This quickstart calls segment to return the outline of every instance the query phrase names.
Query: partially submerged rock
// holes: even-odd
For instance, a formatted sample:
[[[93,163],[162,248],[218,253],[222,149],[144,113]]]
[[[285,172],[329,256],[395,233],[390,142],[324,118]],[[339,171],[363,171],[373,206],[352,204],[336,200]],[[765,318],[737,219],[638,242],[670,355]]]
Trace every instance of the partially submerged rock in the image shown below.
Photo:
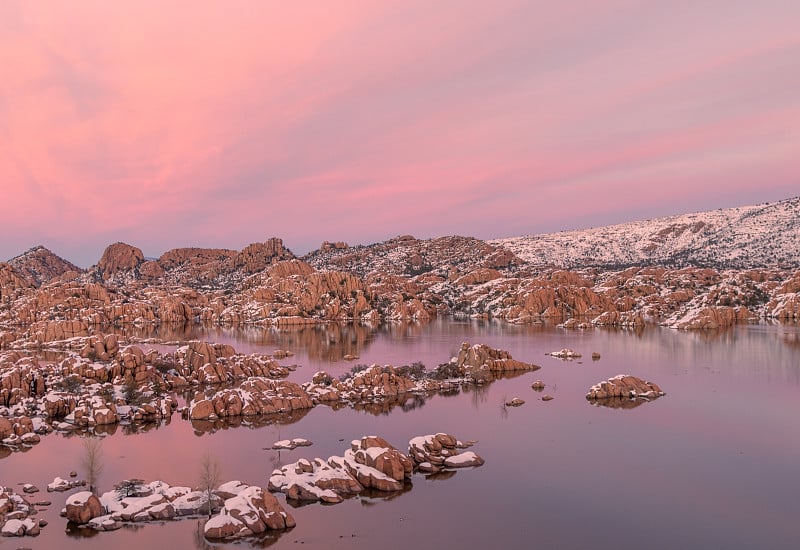
[[[83,491],[74,494],[69,497],[66,502],[66,516],[68,520],[80,525],[87,524],[90,520],[103,515],[104,511],[99,499],[92,493],[88,491]]]
[[[583,357],[580,353],[569,348],[565,348],[558,351],[549,352],[546,355],[562,359],[570,359]]]
[[[275,497],[266,490],[257,486],[248,486],[240,491],[237,495],[226,500],[221,511],[206,522],[204,528],[205,537],[211,539],[217,539],[240,538],[260,534],[268,530],[276,530],[290,528],[295,526],[295,519],[285,511]]]
[[[189,487],[172,486],[162,481],[145,483],[140,480],[129,480],[119,485],[118,489],[103,494],[99,499],[88,493],[75,493],[67,502],[66,516],[72,521],[85,523],[87,527],[99,531],[109,531],[118,529],[125,523],[135,523],[170,520],[208,513],[208,495],[205,491],[195,490]],[[295,525],[294,520],[268,491],[260,487],[247,485],[239,481],[230,481],[211,493],[211,509],[218,512],[207,521],[204,528],[205,537],[212,539],[239,538],[263,533],[268,529],[284,529]]]
[[[522,399],[517,397],[515,397],[510,400],[506,402],[505,401],[505,406],[518,407],[524,404],[526,402]]]
[[[603,381],[591,387],[586,395],[587,400],[598,402],[598,404],[604,404],[604,400],[614,400],[618,401],[623,400],[645,402],[655,399],[666,394],[658,385],[627,374],[621,374],[604,381]]]
[[[326,460],[320,458],[302,459],[273,471],[269,481],[269,490],[276,492],[283,492],[290,501],[321,501],[327,503],[339,503],[346,497],[370,489],[388,493],[402,491],[415,468],[425,473],[435,473],[444,468],[457,468],[482,465],[484,461],[474,453],[460,451],[470,445],[457,441],[455,437],[444,433],[414,438],[409,442],[409,455],[401,453],[384,439],[377,436],[367,436],[351,442],[351,447],[341,456],[333,456]]]
[[[74,480],[72,481],[57,477],[47,486],[47,492],[64,492],[76,487],[85,486],[86,484],[85,480]]]
[[[360,493],[364,488],[344,467],[342,457],[332,457],[327,461],[317,457],[312,460],[303,459],[275,470],[270,477],[268,487],[271,492],[283,492],[289,500],[303,502],[320,501],[331,504],[341,502],[344,496]]]
[[[0,536],[7,537],[35,536],[40,533],[40,527],[44,526],[40,522],[40,521],[30,516],[36,513],[35,509],[23,496],[16,494],[11,488],[0,487]]]
[[[458,441],[454,436],[444,433],[438,433],[429,435],[416,437],[409,441],[409,455],[419,470],[426,472],[435,473],[444,468],[459,468],[484,465],[484,460],[472,451],[461,452],[472,444]]]
[[[289,440],[283,440],[273,443],[271,449],[276,450],[293,450],[298,447],[305,447],[310,446],[314,443],[306,439],[300,438],[296,438]]]

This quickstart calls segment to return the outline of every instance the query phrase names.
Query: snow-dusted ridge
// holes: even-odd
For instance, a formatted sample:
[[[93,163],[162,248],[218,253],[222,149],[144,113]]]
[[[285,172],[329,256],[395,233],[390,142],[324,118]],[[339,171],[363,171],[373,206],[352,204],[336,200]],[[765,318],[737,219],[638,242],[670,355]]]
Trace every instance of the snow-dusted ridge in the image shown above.
[[[589,267],[617,268],[648,265],[661,265],[678,267],[697,266],[744,269],[768,267],[793,268],[800,266],[800,196],[777,202],[679,215],[588,229],[499,239],[488,241],[492,245],[505,247],[534,266],[556,266],[568,268]]]

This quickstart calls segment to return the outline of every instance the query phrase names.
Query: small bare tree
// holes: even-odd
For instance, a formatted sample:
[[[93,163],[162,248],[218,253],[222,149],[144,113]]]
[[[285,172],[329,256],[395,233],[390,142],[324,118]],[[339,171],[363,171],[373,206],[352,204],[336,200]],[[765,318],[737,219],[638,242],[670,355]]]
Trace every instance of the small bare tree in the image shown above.
[[[84,453],[82,459],[82,465],[86,473],[86,478],[89,488],[92,493],[96,493],[99,476],[102,470],[102,443],[100,439],[92,438],[85,438],[83,442]]]
[[[214,491],[220,482],[221,474],[221,470],[218,461],[207,452],[203,456],[200,469],[199,488],[205,494],[208,516],[211,517],[213,509],[212,503],[212,499],[214,495]]]

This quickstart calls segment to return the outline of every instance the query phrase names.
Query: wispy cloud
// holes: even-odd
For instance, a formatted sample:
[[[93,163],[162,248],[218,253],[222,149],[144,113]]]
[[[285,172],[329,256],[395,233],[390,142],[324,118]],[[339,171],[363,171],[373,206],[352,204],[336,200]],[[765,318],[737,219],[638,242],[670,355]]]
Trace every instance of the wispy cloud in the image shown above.
[[[174,245],[238,246],[276,234],[298,251],[315,247],[323,240],[373,241],[404,232],[425,235],[460,233],[486,237],[560,229],[677,212],[782,198],[797,193],[800,98],[800,43],[795,28],[800,12],[797,2],[645,2],[629,0],[602,2],[459,1],[383,3],[349,0],[334,3],[259,1],[219,4],[142,2],[125,6],[108,2],[48,3],[7,2],[0,5],[0,178],[3,196],[0,220],[0,258],[11,256],[40,241],[79,263],[92,264],[109,241],[126,240],[155,256]]]

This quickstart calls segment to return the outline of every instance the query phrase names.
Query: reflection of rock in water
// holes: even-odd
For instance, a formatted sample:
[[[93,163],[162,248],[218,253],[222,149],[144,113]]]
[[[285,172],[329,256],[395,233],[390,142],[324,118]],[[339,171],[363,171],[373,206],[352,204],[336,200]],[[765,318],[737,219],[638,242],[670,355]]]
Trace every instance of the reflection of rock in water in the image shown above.
[[[449,479],[455,476],[458,472],[455,470],[441,470],[441,471],[434,473],[429,474],[425,476],[425,480],[436,481],[440,481]]]
[[[304,350],[311,359],[327,362],[342,361],[345,355],[359,356],[373,343],[377,332],[384,332],[393,338],[406,338],[419,335],[427,323],[413,322],[399,322],[387,323],[379,326],[355,322],[357,323],[327,323],[307,325],[292,325],[277,327],[247,327],[225,328],[213,325],[168,323],[157,326],[127,327],[123,330],[109,327],[109,331],[128,338],[176,342],[185,342],[193,340],[227,340],[248,343],[266,347],[294,350]]]
[[[254,429],[272,425],[277,425],[281,426],[294,424],[306,416],[313,409],[300,409],[279,413],[265,415],[243,416],[233,416],[213,421],[203,420],[192,420],[191,423],[196,435],[200,436],[206,433],[213,433],[219,430],[223,430],[242,427]]]
[[[616,397],[611,397],[603,399],[590,401],[590,403],[598,407],[605,407],[615,409],[632,409],[637,407],[654,399],[640,398]]]
[[[270,330],[269,334],[276,346],[285,349],[304,349],[311,359],[328,362],[342,360],[345,355],[359,356],[371,344],[375,336],[376,328],[371,326],[357,323],[349,324],[329,324],[306,326],[298,326],[296,330],[274,329]]]
[[[404,412],[408,412],[424,406],[426,402],[426,395],[406,393],[401,395],[393,396],[389,396],[381,400],[375,401],[356,402],[351,407],[356,411],[366,412],[376,416],[381,415],[387,415],[394,409],[399,407]]]
[[[68,537],[78,539],[88,539],[97,536],[99,532],[84,525],[79,525],[69,521],[67,524],[65,531]],[[140,527],[141,526],[136,526],[137,531]]]
[[[390,501],[408,492],[413,488],[413,484],[409,479],[404,480],[402,489],[397,491],[382,491],[372,488],[365,488],[359,495],[359,500],[363,506],[368,506],[376,504],[380,501]]]
[[[586,399],[595,404],[612,408],[625,409],[630,409],[665,395],[664,391],[656,384],[631,375],[620,374],[592,386],[586,395]]]

